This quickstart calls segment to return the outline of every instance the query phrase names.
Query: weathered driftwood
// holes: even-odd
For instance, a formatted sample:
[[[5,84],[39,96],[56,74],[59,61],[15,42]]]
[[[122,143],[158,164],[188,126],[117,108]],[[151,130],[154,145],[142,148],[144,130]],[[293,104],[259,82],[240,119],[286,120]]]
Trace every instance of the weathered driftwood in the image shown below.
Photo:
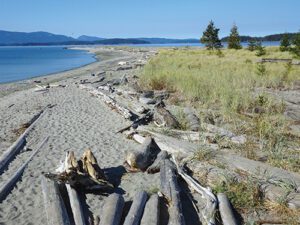
[[[160,171],[160,166],[161,162],[169,157],[169,154],[165,151],[160,151],[155,160],[147,169],[147,173],[152,174],[156,173]]]
[[[109,191],[113,189],[113,185],[108,181],[102,170],[99,166],[96,159],[91,151],[92,150],[87,149],[84,153],[81,159],[77,161],[75,157],[74,152],[67,152],[65,160],[63,164],[56,170],[57,174],[51,173],[45,173],[45,176],[56,181],[69,184],[73,187],[83,189],[89,191],[96,190]]]
[[[180,199],[180,189],[177,180],[176,167],[173,162],[172,162],[168,159],[161,161],[160,176],[161,185],[160,183],[162,193],[167,200],[169,204],[169,223],[167,224],[174,225],[184,225],[185,221],[183,216],[182,207]]]
[[[179,128],[179,123],[173,115],[164,107],[159,104],[159,105],[155,107],[154,112],[154,120],[158,126],[164,126],[172,128]]]
[[[178,164],[174,156],[173,155],[173,160],[176,165],[178,173],[185,181],[189,186],[199,193],[205,198],[207,202],[205,210],[202,210],[202,215],[203,217],[209,225],[214,225],[216,224],[215,215],[217,207],[217,202],[218,202],[216,197],[212,192],[210,188],[207,188],[203,187],[190,176],[186,173],[182,167]]]
[[[258,62],[262,62],[260,63],[265,62],[292,62],[292,59],[283,59],[269,58],[263,58]]]
[[[139,151],[133,151],[127,152],[125,162],[125,167],[127,170],[132,172],[137,171],[145,171],[155,160],[157,156],[160,151],[159,147],[158,147],[153,138],[149,137],[147,137],[144,141]]]
[[[62,198],[60,194],[58,184],[54,181],[47,179],[43,176],[42,177],[41,183],[42,189],[45,209],[47,220],[47,224],[50,225],[70,225],[70,222],[69,217]]]
[[[76,189],[72,188],[69,184],[66,184],[66,186],[69,198],[75,225],[84,225],[86,224],[85,221],[84,213],[82,207],[79,196]]]
[[[148,194],[144,191],[142,191],[138,193],[137,194],[134,198],[132,204],[128,213],[125,219],[124,224],[125,225],[139,225],[144,211],[144,208],[148,198]]]
[[[148,122],[152,119],[153,113],[154,112],[150,111],[148,113],[141,117],[137,119],[132,123],[124,128],[121,129],[116,132],[117,133],[121,133],[131,128],[131,127],[136,128],[140,125]]]
[[[238,225],[238,224],[233,212],[232,207],[229,200],[226,195],[227,194],[221,193],[220,192],[217,196],[219,204],[219,209],[223,224],[226,225]]]
[[[133,119],[134,115],[131,111],[126,108],[119,103],[112,97],[102,91],[96,89],[92,87],[90,87],[83,85],[79,85],[79,89],[80,88],[84,90],[88,90],[90,94],[95,95],[93,96],[101,97],[104,102],[113,109],[116,109],[125,119],[129,119],[129,120]]]
[[[47,109],[43,109],[37,114],[27,123],[29,126],[19,138],[0,156],[0,173],[2,172],[5,167],[15,156],[26,144],[26,138],[31,130],[35,125],[37,123],[38,119],[42,117],[42,114],[44,114],[46,110]]]
[[[147,202],[145,207],[144,212],[140,225],[159,225],[160,212],[160,208],[159,197],[157,194],[153,194]]]
[[[113,193],[107,199],[105,203],[101,218],[100,223],[100,225],[119,225],[120,223],[123,210],[124,206],[124,200],[123,196],[119,194]]]
[[[7,196],[11,190],[20,178],[23,173],[25,169],[29,163],[38,152],[46,143],[48,141],[48,137],[46,137],[36,149],[29,157],[25,162],[15,173],[7,182],[6,181],[2,187],[0,187],[0,202],[2,202]]]
[[[195,115],[191,108],[185,108],[184,110],[186,121],[187,119],[188,125],[191,131],[199,131],[200,127],[200,122],[199,118]]]

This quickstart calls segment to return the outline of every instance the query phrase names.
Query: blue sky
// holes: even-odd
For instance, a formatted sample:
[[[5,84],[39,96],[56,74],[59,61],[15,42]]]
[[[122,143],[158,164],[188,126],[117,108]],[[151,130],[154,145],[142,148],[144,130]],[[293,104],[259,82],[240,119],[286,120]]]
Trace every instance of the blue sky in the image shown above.
[[[21,31],[29,32],[34,31],[46,31],[76,37],[83,34],[104,37],[161,37],[184,38],[196,38],[200,37],[208,22],[212,19],[220,30],[220,36],[227,35],[234,21],[238,26],[241,35],[255,35],[260,36],[274,33],[287,32],[295,32],[300,30],[300,0],[218,0],[186,0],[182,1],[170,0],[92,0],[0,0],[0,30]]]

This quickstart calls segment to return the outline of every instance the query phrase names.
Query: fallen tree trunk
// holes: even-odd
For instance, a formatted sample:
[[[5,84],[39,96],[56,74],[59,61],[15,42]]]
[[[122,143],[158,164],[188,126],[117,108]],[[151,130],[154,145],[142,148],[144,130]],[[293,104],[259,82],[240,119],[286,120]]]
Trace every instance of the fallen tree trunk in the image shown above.
[[[217,196],[219,204],[219,209],[223,224],[226,225],[238,225],[236,218],[235,219],[234,214],[230,203],[228,198],[227,198],[226,194],[222,193],[219,193]]]
[[[102,211],[102,216],[100,221],[100,225],[119,225],[121,220],[122,213],[124,205],[124,200],[123,196],[115,193],[113,194],[111,194],[107,199],[105,203],[103,213]]]
[[[129,110],[123,106],[118,103],[114,98],[103,92],[92,87],[88,87],[84,85],[79,85],[79,89],[80,88],[84,90],[88,90],[90,94],[91,94],[98,97],[98,96],[101,97],[104,102],[113,109],[116,109],[118,113],[119,113],[126,119],[132,120],[134,118],[134,114]]]
[[[2,172],[5,167],[15,156],[21,149],[23,147],[26,145],[26,138],[31,129],[34,127],[38,120],[39,119],[43,116],[41,115],[47,110],[43,109],[37,114],[27,123],[29,126],[19,138],[0,156],[0,173]]]
[[[140,225],[159,225],[160,212],[159,197],[157,194],[153,194],[150,198],[146,204],[144,212]]]
[[[161,191],[167,200],[169,204],[169,220],[168,224],[171,225],[184,225],[185,221],[183,216],[181,203],[180,198],[180,194],[179,190],[180,190],[177,180],[176,168],[174,164],[168,159],[161,161],[160,175],[161,187]]]
[[[134,198],[132,204],[124,222],[124,225],[139,225],[141,219],[144,211],[144,208],[148,198],[148,194],[144,191],[142,191],[138,193],[137,194]]]
[[[63,201],[59,191],[58,185],[57,183],[53,181],[48,179],[48,181],[43,175],[41,183],[44,201],[45,211],[46,211],[47,223],[49,225],[70,225],[70,221]]]
[[[161,162],[169,157],[169,154],[165,151],[160,151],[155,160],[152,164],[152,165],[149,166],[147,170],[147,173],[152,174],[156,173],[160,171],[160,166]]]
[[[7,196],[13,187],[17,182],[20,178],[24,171],[27,166],[32,159],[44,145],[48,140],[48,137],[46,137],[36,149],[25,162],[15,173],[8,181],[4,183],[4,184],[0,189],[0,202],[2,202]]]
[[[68,184],[66,184],[66,186],[69,198],[75,225],[84,225],[86,224],[85,221],[84,213],[81,205],[79,196],[76,190],[73,188]]]
[[[173,155],[173,160],[176,165],[179,175],[184,179],[187,184],[197,192],[201,194],[207,201],[206,207],[203,213],[203,211],[202,210],[202,215],[203,217],[209,225],[216,225],[215,216],[217,205],[217,199],[210,189],[211,188],[205,188],[203,187],[191,177],[180,167],[176,161],[174,156]]]

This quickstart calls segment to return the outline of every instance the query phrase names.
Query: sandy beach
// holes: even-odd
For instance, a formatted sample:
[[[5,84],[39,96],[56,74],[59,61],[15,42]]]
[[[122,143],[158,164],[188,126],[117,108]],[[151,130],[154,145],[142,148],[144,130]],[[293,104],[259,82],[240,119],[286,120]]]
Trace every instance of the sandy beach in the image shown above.
[[[132,61],[141,59],[148,52],[130,51],[99,47],[87,47],[89,51],[95,53],[99,61],[80,68],[49,76],[39,77],[24,81],[0,85],[0,155],[19,137],[16,130],[26,123],[43,108],[49,104],[55,106],[48,109],[29,134],[27,143],[28,151],[20,152],[0,176],[0,184],[4,183],[31,154],[30,149],[34,149],[48,135],[49,140],[28,165],[21,179],[6,198],[0,205],[0,224],[46,224],[46,218],[41,187],[41,180],[42,172],[52,172],[64,157],[66,151],[74,151],[77,157],[80,157],[85,149],[89,148],[94,152],[99,164],[105,171],[119,186],[117,192],[122,193],[128,201],[137,190],[150,190],[158,187],[158,174],[152,175],[137,173],[123,175],[124,170],[121,166],[124,161],[124,155],[126,151],[138,148],[138,144],[131,140],[127,140],[124,135],[114,133],[129,123],[118,114],[112,111],[102,102],[98,99],[93,97],[87,92],[80,90],[76,84],[81,80],[94,78],[90,74],[96,74],[102,71],[111,71],[108,76],[121,77],[125,74],[134,74],[137,70],[121,71],[116,71],[117,63],[121,61]],[[88,194],[85,199],[90,212],[100,216],[104,196]],[[46,92],[35,92],[35,80],[39,80],[43,83],[66,85],[66,87],[52,87]]]

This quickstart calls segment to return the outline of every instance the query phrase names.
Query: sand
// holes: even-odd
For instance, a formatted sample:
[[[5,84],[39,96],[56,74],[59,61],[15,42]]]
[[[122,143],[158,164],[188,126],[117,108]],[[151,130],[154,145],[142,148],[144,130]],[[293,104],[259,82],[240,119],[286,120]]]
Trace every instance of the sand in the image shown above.
[[[74,151],[77,157],[81,156],[85,149],[90,148],[94,153],[100,165],[119,187],[115,190],[123,194],[126,200],[130,200],[135,193],[140,190],[152,191],[159,186],[159,175],[149,175],[141,173],[125,174],[122,166],[125,152],[139,148],[138,144],[131,140],[126,139],[123,134],[114,134],[117,130],[129,124],[122,116],[113,111],[97,98],[91,96],[85,91],[79,89],[75,83],[84,78],[91,78],[91,73],[115,69],[119,61],[137,60],[144,56],[146,52],[137,52],[99,47],[87,48],[96,53],[101,60],[81,68],[49,76],[36,78],[25,81],[0,85],[0,137],[0,155],[19,137],[14,131],[30,120],[39,110],[49,104],[56,104],[54,108],[49,109],[37,123],[34,129],[30,132],[27,145],[29,149],[34,149],[46,136],[50,136],[49,141],[33,159],[25,170],[21,180],[16,185],[12,191],[0,205],[0,224],[46,224],[46,219],[41,188],[41,180],[42,172],[48,172],[53,171],[64,157],[66,151]],[[0,177],[0,185],[7,180],[30,155],[32,151],[24,151],[15,158]],[[90,211],[100,216],[101,210],[105,197],[100,195],[87,194],[86,201]],[[34,92],[34,80],[40,80],[46,83],[64,84],[68,87],[52,87],[47,93]],[[120,77],[125,73],[130,74],[130,71],[111,72],[111,76]]]

